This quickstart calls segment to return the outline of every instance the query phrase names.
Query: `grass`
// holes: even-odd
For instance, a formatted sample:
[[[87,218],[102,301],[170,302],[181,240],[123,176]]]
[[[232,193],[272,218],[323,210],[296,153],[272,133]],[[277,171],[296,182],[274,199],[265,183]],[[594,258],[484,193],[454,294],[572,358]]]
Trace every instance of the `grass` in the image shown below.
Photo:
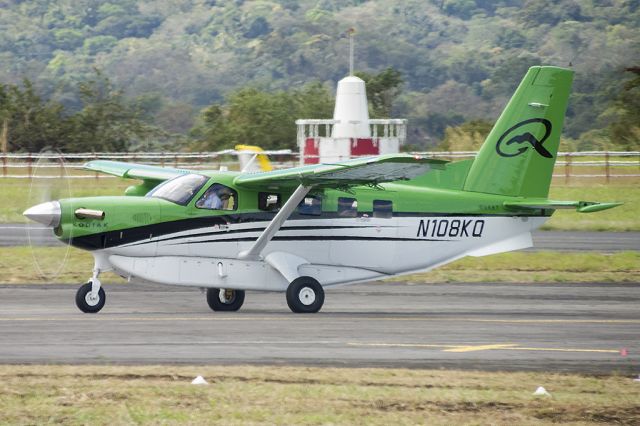
[[[611,254],[595,253],[580,253],[544,251],[542,252],[513,252],[477,258],[468,257],[444,266],[430,272],[410,275],[402,277],[403,281],[419,283],[460,282],[548,282],[640,282],[640,253],[635,251],[631,252],[619,252]]]
[[[611,254],[592,253],[548,252],[523,252],[507,253],[479,258],[466,258],[429,272],[401,277],[402,280],[418,283],[461,282],[640,282],[640,252],[619,252]],[[90,253],[68,247],[40,247],[32,249],[28,247],[0,247],[0,267],[5,272],[2,276],[2,283],[76,283],[85,282],[90,275],[93,267],[93,259]],[[102,277],[105,282],[125,282],[121,278],[111,273],[105,273]]]
[[[22,212],[31,206],[51,199],[108,195],[122,195],[127,187],[135,183],[135,181],[113,178],[89,179],[54,179],[50,180],[38,179],[31,181],[27,179],[18,179],[2,178],[0,182],[0,199],[4,201],[0,206],[0,223],[26,223],[27,219],[22,216]]]
[[[433,424],[552,424],[562,422],[578,424],[595,423],[638,424],[640,420],[640,385],[629,378],[617,376],[596,377],[571,374],[531,373],[501,373],[418,370],[232,366],[0,366],[0,424],[29,424],[58,423],[70,425],[89,424],[362,424],[373,425]],[[531,394],[541,385],[551,393],[552,397],[536,397]],[[195,386],[189,383],[197,375],[203,375],[210,385]]]
[[[30,247],[0,247],[0,268],[5,272],[0,282],[9,284],[24,283],[84,283],[91,275],[94,261],[92,255],[88,252],[66,246],[56,247]],[[100,277],[106,282],[124,282],[123,279],[111,273],[106,273]]]
[[[556,200],[578,200],[608,202],[615,201],[624,202],[624,205],[605,211],[594,213],[578,213],[572,210],[563,210],[557,211],[542,229],[557,230],[604,231],[640,231],[640,185],[637,181],[632,185],[578,184],[570,186],[552,186],[549,198]]]

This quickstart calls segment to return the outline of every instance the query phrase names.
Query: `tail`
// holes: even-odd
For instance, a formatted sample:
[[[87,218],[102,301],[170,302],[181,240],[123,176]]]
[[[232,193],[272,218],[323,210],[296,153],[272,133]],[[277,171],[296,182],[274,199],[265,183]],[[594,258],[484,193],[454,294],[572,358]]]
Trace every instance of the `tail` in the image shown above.
[[[546,198],[548,194],[559,145],[564,118],[573,77],[573,72],[562,68],[546,66],[536,66],[530,68],[483,144],[469,171],[463,189],[467,191],[513,196]]]

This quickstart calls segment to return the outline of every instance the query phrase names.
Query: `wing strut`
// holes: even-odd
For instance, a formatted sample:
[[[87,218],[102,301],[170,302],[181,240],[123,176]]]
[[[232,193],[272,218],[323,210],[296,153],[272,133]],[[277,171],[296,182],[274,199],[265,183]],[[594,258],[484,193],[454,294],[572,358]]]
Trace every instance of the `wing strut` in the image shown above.
[[[298,205],[304,198],[313,186],[299,185],[295,191],[261,234],[250,249],[239,253],[238,259],[246,259],[255,260],[259,259],[261,252],[281,227]]]

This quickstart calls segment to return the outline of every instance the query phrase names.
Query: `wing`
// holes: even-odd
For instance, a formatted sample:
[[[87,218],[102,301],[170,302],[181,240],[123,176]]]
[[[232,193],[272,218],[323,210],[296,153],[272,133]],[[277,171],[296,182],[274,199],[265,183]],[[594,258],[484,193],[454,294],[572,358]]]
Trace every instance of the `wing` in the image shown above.
[[[146,181],[154,181],[161,182],[183,174],[190,173],[188,170],[145,165],[140,164],[101,160],[95,160],[87,163],[82,167],[86,170],[95,171],[120,177],[130,179],[140,179]]]
[[[144,181],[141,184],[133,185],[126,189],[125,195],[136,196],[142,196],[161,183],[167,180],[180,175],[190,173],[189,170],[182,169],[168,168],[131,163],[102,160],[95,160],[87,163],[82,167],[86,170],[94,171],[129,179],[140,179]]]
[[[318,188],[326,187],[341,188],[360,185],[376,185],[380,183],[412,179],[433,169],[442,169],[447,161],[428,158],[421,156],[395,154],[375,157],[360,158],[337,163],[306,166],[260,173],[241,174],[234,179],[234,185],[254,189],[267,187],[276,189],[281,188],[293,188],[300,185]]]

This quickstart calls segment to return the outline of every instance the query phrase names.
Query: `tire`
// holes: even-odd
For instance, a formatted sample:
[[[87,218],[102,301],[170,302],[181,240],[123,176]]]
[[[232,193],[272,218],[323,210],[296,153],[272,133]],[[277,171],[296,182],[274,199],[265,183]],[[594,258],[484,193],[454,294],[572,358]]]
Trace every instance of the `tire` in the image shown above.
[[[304,276],[298,278],[291,282],[287,289],[286,296],[288,305],[292,312],[297,313],[315,313],[319,311],[323,305],[324,301],[324,291],[320,283],[312,277]]]
[[[221,289],[215,288],[208,288],[206,295],[207,302],[210,308],[215,311],[238,311],[243,304],[245,298],[245,294],[244,290],[225,290],[233,293],[230,299],[226,301],[221,299]]]
[[[96,313],[100,311],[104,306],[106,302],[106,293],[102,287],[99,289],[97,301],[92,301],[89,299],[89,295],[92,289],[92,283],[88,282],[80,287],[77,291],[76,296],[76,305],[82,312],[87,313]]]

